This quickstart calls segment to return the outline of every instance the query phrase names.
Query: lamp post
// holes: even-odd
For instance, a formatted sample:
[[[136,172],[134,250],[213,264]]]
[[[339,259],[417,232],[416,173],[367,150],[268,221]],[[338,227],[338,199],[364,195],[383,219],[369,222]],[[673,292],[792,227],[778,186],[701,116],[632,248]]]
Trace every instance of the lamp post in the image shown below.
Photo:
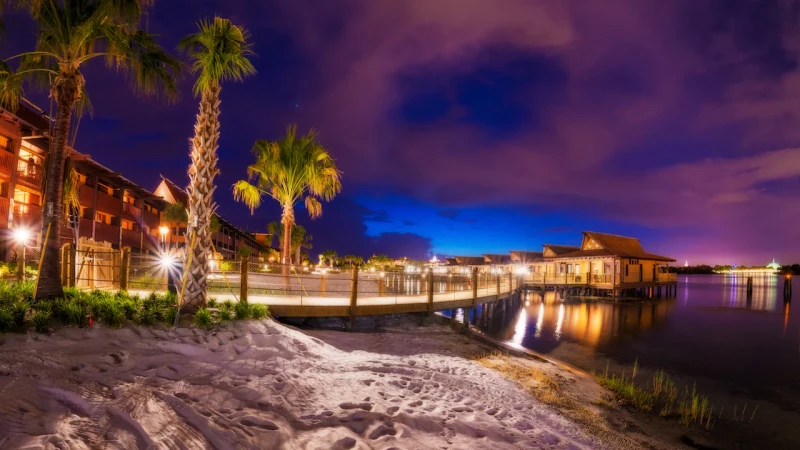
[[[166,251],[166,237],[169,233],[169,228],[163,225],[159,227],[159,233],[161,237],[162,248],[162,252]]]
[[[18,244],[17,271],[18,280],[22,281],[24,277],[24,273],[26,254],[26,242],[30,239],[31,235],[30,229],[22,228],[18,228],[14,230],[13,235]],[[21,258],[18,256],[21,252]]]

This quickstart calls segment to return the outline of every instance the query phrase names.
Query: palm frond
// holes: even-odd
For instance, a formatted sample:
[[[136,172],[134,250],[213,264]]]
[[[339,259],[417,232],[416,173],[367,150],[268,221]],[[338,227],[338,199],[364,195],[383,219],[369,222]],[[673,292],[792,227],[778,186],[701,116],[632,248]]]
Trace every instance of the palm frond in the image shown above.
[[[198,95],[212,87],[219,87],[223,81],[242,81],[245,77],[257,73],[249,58],[255,55],[249,42],[250,36],[249,32],[243,27],[235,25],[227,19],[216,17],[212,20],[203,20],[197,23],[199,31],[182,39],[179,44],[179,48],[187,53],[191,62],[191,71],[198,76],[194,86],[194,94]]]
[[[257,140],[253,148],[256,161],[247,168],[249,185],[258,187],[260,195],[269,194],[283,206],[293,206],[302,199],[312,220],[322,215],[322,201],[331,201],[341,190],[341,173],[336,167],[335,162],[326,149],[318,141],[316,132],[312,130],[304,135],[298,137],[296,125],[290,125],[287,129],[284,137],[278,141]],[[242,196],[236,196],[237,201]]]
[[[234,200],[242,202],[249,207],[252,213],[261,203],[262,193],[259,188],[251,184],[245,180],[238,180],[233,186]]]

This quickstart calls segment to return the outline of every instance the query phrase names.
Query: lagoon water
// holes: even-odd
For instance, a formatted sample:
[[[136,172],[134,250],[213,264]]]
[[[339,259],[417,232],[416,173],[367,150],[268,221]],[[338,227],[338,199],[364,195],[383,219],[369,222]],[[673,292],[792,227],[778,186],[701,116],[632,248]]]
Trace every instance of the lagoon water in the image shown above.
[[[776,402],[784,409],[800,411],[800,383],[800,294],[795,296],[794,304],[783,300],[783,278],[777,275],[755,276],[752,296],[747,297],[746,278],[726,275],[679,275],[676,298],[617,302],[585,299],[557,299],[554,292],[548,292],[543,299],[537,294],[526,295],[521,305],[493,311],[477,311],[477,324],[487,335],[555,358],[586,370],[602,371],[607,364],[617,367],[629,367],[636,359],[642,368],[662,369],[675,376],[719,383],[731,394]]]

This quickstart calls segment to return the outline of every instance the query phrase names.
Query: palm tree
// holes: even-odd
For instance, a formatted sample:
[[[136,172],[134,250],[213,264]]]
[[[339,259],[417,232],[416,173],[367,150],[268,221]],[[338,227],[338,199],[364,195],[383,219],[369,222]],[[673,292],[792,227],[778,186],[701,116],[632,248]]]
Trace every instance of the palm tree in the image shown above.
[[[214,179],[217,174],[217,153],[220,124],[219,120],[221,83],[225,81],[240,81],[256,72],[248,57],[254,55],[248,42],[249,34],[244,28],[233,24],[227,19],[216,17],[211,21],[198,22],[198,32],[188,36],[180,42],[180,48],[187,52],[192,63],[191,69],[197,76],[193,93],[201,98],[191,143],[191,165],[189,169],[190,184],[187,190],[189,207],[187,234],[191,255],[189,265],[184,272],[184,302],[189,310],[197,309],[207,302],[207,276],[209,272],[209,259],[212,255],[212,243],[210,226],[211,216],[215,207],[212,196],[215,189]]]
[[[341,190],[340,173],[328,151],[317,141],[317,133],[313,130],[298,138],[295,124],[287,128],[286,136],[280,141],[259,140],[255,142],[254,151],[257,161],[248,167],[249,180],[240,180],[234,184],[234,198],[246,204],[252,211],[260,205],[262,196],[267,195],[280,203],[282,209],[283,241],[281,247],[281,259],[284,275],[289,275],[289,264],[291,253],[291,231],[295,222],[294,207],[297,202],[304,198],[304,205],[310,217],[314,219],[322,215],[322,205],[320,200],[331,201]]]
[[[322,256],[329,261],[330,267],[330,268],[334,268],[337,258],[338,260],[338,255],[336,251],[335,250],[331,250],[329,249],[322,253]]]
[[[133,88],[140,93],[147,95],[162,93],[171,99],[177,97],[176,76],[181,64],[165,53],[151,34],[139,28],[140,19],[149,0],[20,0],[37,24],[35,50],[8,58],[20,62],[14,71],[6,61],[0,64],[0,104],[9,109],[16,109],[23,94],[23,82],[48,88],[57,109],[49,156],[45,170],[47,180],[42,211],[42,227],[43,257],[36,289],[36,298],[56,297],[62,294],[58,240],[63,204],[63,179],[71,119],[76,106],[86,99],[84,78],[82,71],[86,64],[98,58],[104,58],[108,67],[126,70],[129,74]]]
[[[294,225],[292,232],[292,243],[292,249],[295,254],[295,264],[302,264],[301,254],[303,249],[311,249],[312,245],[313,235],[307,234],[307,230],[301,225]]]
[[[294,264],[301,264],[301,255],[302,249],[311,249],[312,245],[313,235],[307,234],[307,230],[301,225],[296,225],[291,229],[290,247],[291,249],[290,254],[294,255]],[[282,235],[283,231],[283,225],[277,222],[270,222],[267,227],[268,231],[271,236]],[[271,239],[269,244],[271,247],[272,241]]]

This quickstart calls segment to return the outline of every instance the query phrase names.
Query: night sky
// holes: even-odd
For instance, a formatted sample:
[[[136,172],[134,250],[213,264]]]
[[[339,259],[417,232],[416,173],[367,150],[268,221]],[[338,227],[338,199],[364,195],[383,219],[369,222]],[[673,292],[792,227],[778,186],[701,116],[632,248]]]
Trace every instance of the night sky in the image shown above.
[[[265,231],[267,222],[279,219],[278,207],[270,200],[252,216],[245,206],[232,200],[231,183],[244,177],[254,140],[280,138],[287,124],[297,123],[301,131],[315,127],[343,171],[343,193],[323,208],[323,218],[311,222],[300,209],[298,219],[315,236],[311,256],[330,248],[346,253],[418,257],[541,249],[543,243],[579,245],[584,229],[639,237],[647,250],[694,263],[767,264],[774,256],[780,263],[800,262],[800,34],[798,3],[792,1],[618,0],[597,1],[471,0],[244,1],[159,0],[148,16],[149,28],[171,50],[181,37],[196,30],[195,20],[219,14],[251,30],[258,74],[239,84],[225,84],[222,91],[220,170],[216,198],[223,216],[249,231]],[[173,106],[134,96],[121,75],[105,69],[101,61],[84,72],[95,113],[81,121],[77,149],[152,190],[160,180],[160,173],[186,186],[190,137],[198,103],[191,93],[192,76],[182,82],[183,98]],[[32,45],[34,26],[22,14],[11,17],[0,43],[3,58]],[[28,95],[47,108],[46,95]]]

